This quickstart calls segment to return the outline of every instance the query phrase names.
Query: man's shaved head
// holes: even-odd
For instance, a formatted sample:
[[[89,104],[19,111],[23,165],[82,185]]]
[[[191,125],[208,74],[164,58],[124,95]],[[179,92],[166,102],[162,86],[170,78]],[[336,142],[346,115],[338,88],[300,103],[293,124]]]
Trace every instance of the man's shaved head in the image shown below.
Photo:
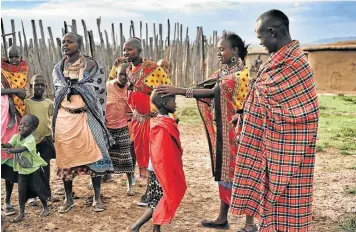
[[[261,43],[259,43],[267,49],[269,53],[277,52],[281,47],[285,45],[291,40],[289,32],[289,19],[282,11],[273,9],[268,11],[264,13],[257,19],[255,29],[257,36]]]
[[[257,20],[257,22],[260,21],[260,27],[263,27],[264,29],[268,29],[268,27],[273,27],[277,28],[278,27],[282,27],[289,32],[289,20],[287,16],[281,11],[280,10],[272,9],[274,10],[270,10],[262,14]]]

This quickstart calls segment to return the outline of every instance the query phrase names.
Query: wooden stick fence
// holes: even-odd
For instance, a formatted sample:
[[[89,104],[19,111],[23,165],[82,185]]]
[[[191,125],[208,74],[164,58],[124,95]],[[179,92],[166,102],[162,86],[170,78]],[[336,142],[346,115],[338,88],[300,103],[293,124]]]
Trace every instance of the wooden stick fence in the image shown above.
[[[163,39],[163,24],[152,24],[153,37],[148,37],[149,25],[140,21],[138,34],[133,21],[130,21],[130,26],[129,35],[141,38],[143,49],[142,53],[143,57],[157,62],[160,58],[170,61],[172,67],[170,75],[173,83],[177,86],[192,86],[202,81],[215,70],[220,66],[216,57],[216,46],[219,39],[217,31],[214,31],[212,36],[207,37],[204,33],[202,27],[197,27],[195,41],[191,41],[188,34],[189,28],[179,23],[175,23],[173,29],[173,37],[171,37],[171,24],[169,19],[167,22],[167,37]],[[47,38],[43,27],[42,20],[37,21],[31,19],[32,29],[32,38],[28,42],[22,21],[21,24],[21,31],[16,29],[15,21],[11,20],[12,37],[5,41],[7,47],[14,45],[20,46],[23,52],[23,58],[29,62],[29,77],[39,73],[47,77],[50,88],[48,90],[49,97],[53,97],[53,89],[52,72],[55,64],[62,58],[61,43],[61,38],[54,38],[51,27],[47,27]],[[120,23],[118,33],[112,22],[111,27],[111,37],[106,30],[102,31],[101,26],[101,18],[97,18],[97,32],[88,29],[84,20],[80,20],[84,31],[81,53],[95,58],[104,69],[107,77],[116,58],[123,55],[123,45],[126,40],[123,30],[122,23]],[[66,32],[79,32],[76,20],[72,20],[70,25],[65,21],[62,30],[62,36]],[[99,42],[95,44],[94,37],[94,33],[98,33]],[[143,35],[142,30],[144,26],[147,32]],[[3,48],[2,57],[5,57]],[[1,46],[4,48],[4,41]]]

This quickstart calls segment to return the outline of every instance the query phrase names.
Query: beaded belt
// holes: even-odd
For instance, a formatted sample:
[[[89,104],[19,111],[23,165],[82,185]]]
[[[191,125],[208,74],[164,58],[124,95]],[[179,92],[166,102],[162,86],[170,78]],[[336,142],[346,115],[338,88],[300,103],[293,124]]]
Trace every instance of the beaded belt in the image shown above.
[[[72,114],[80,114],[86,112],[88,110],[86,106],[81,108],[78,108],[74,109],[61,106],[61,108],[62,108],[66,111]]]
[[[136,121],[140,122],[144,122],[144,121],[154,117],[158,115],[158,111],[153,112],[149,114],[140,114],[136,112],[138,111],[134,110],[133,113],[133,117]]]

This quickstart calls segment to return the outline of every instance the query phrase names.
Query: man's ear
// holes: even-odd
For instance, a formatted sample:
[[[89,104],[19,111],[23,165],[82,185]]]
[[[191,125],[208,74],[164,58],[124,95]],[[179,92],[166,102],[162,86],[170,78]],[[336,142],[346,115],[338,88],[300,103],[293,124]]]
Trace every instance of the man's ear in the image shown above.
[[[276,36],[276,30],[274,28],[270,27],[267,29],[267,30],[270,35],[274,37]]]
[[[163,104],[163,105],[166,109],[168,106],[166,101],[164,101]]]

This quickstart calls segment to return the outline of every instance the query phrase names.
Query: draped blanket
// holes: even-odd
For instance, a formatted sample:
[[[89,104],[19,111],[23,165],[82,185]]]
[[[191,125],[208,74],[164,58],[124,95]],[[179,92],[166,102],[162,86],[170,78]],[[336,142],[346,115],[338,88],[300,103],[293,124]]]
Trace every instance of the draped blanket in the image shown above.
[[[1,66],[1,70],[2,84],[4,88],[11,88],[26,89],[28,82],[28,65],[26,61],[22,61],[16,66],[7,62],[5,59],[2,59]],[[18,97],[14,95],[10,96],[13,97],[17,115],[21,119],[24,114],[25,105],[24,107],[24,101]]]
[[[319,112],[319,106],[312,71],[298,41],[293,41],[271,56],[265,65],[259,71],[257,77],[249,82],[249,91],[244,104],[244,113],[238,126],[240,131],[232,199],[232,214],[245,214],[256,217],[261,222],[261,231],[309,231],[312,219],[312,202],[313,180]]]
[[[180,203],[184,196],[187,187],[183,170],[182,155],[183,151],[181,145],[177,125],[174,119],[162,116],[158,116],[152,119],[151,124],[151,128],[149,140],[150,144],[150,152],[152,164],[159,183],[161,185],[163,192],[163,196],[160,200],[153,214],[153,220],[154,224],[161,225],[171,222]]]
[[[213,99],[206,98],[197,100],[198,107],[204,126],[207,136],[209,146],[212,168],[213,175],[216,181],[232,182],[235,165],[237,146],[236,134],[235,129],[230,122],[238,109],[242,109],[242,104],[247,91],[247,84],[249,76],[249,70],[240,65],[230,71],[230,74],[225,75],[219,70],[212,74],[211,78],[198,85],[199,88],[215,88],[215,95]]]
[[[101,128],[103,132],[107,150],[114,142],[108,130],[106,129],[104,115],[105,111],[106,95],[106,85],[105,78],[103,70],[95,60],[96,64],[92,70],[87,77],[85,77],[76,83],[74,84],[67,83],[63,75],[63,70],[64,60],[57,63],[53,71],[53,81],[55,89],[54,110],[52,125],[53,131],[53,135],[55,135],[55,126],[59,108],[61,103],[66,95],[71,92],[71,89],[73,89],[79,93],[83,99],[88,109],[95,119],[90,121],[96,125],[90,125],[93,135],[98,134],[92,129],[97,129]],[[86,57],[87,60],[91,58]]]

